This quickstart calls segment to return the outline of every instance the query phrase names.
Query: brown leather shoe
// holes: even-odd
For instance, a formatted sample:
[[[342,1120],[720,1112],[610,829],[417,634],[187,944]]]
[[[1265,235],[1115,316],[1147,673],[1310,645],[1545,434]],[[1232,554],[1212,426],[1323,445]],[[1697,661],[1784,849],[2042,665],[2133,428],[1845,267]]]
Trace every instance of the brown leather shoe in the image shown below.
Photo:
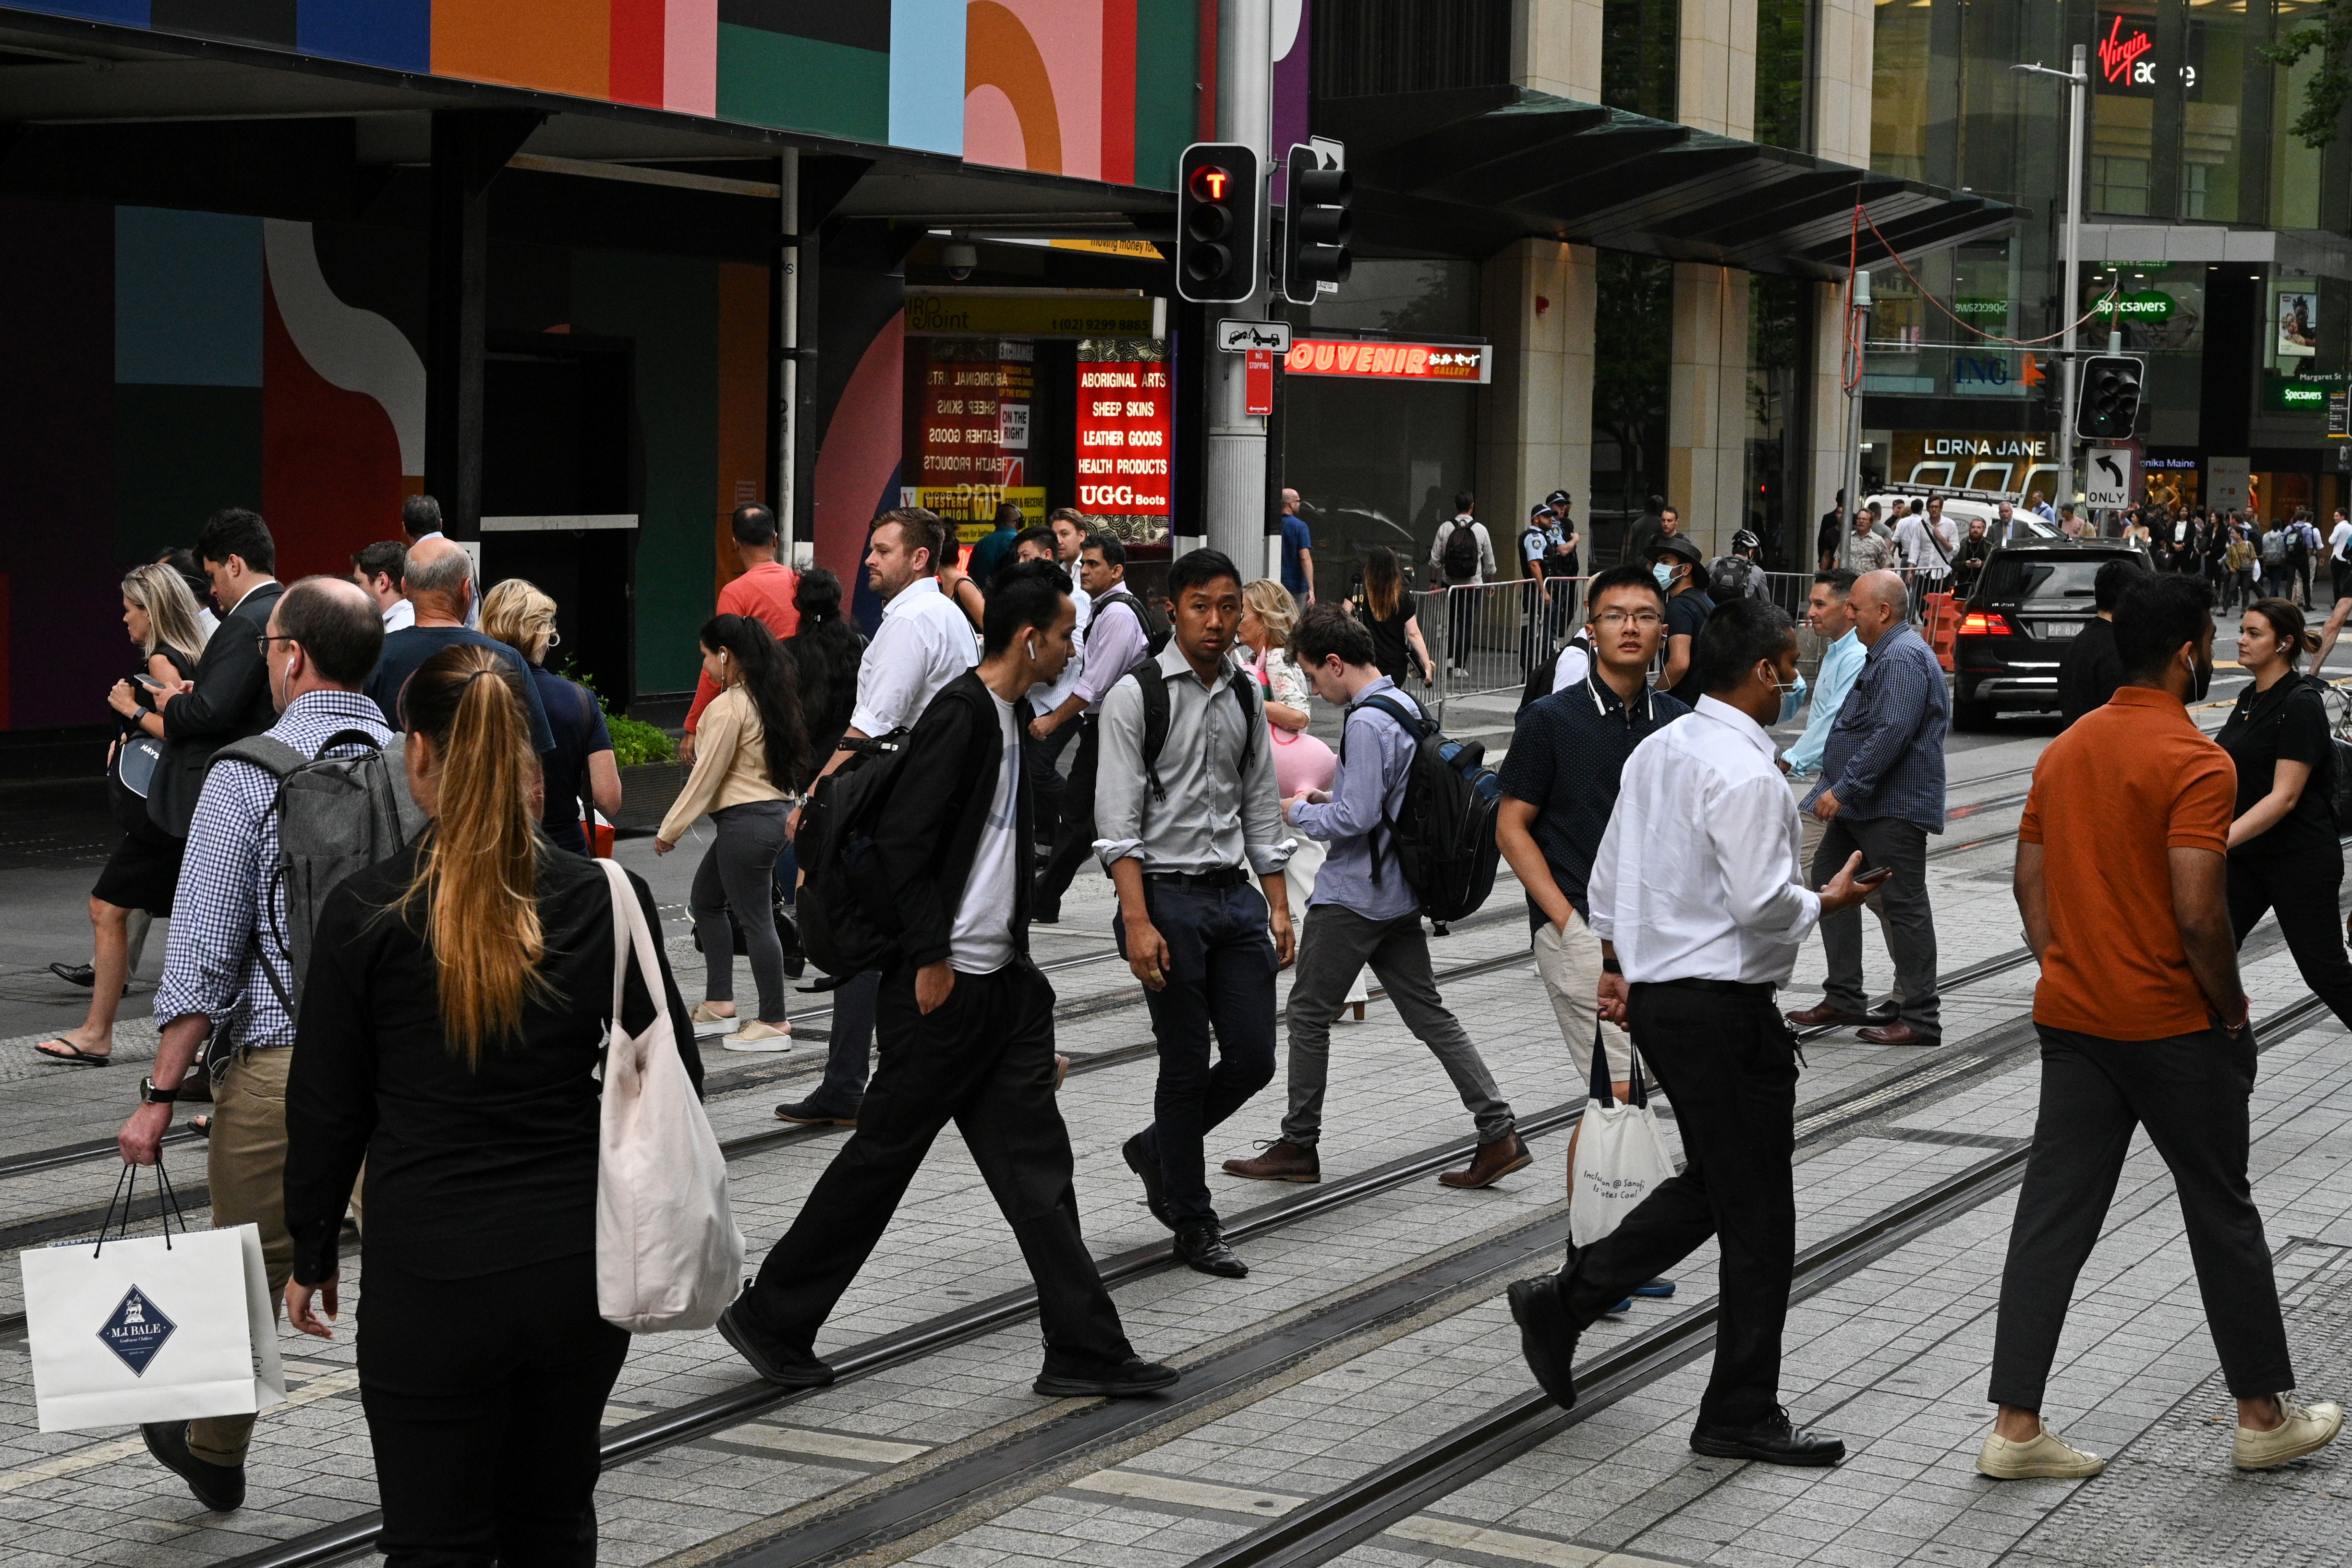
[[[1837,1027],[1870,1024],[1873,1020],[1868,1015],[1846,1012],[1825,1000],[1814,1007],[1801,1010],[1786,1012],[1784,1016],[1788,1021],[1801,1028]]]
[[[1254,1158],[1226,1160],[1222,1166],[1227,1174],[1250,1179],[1307,1183],[1319,1183],[1319,1161],[1315,1148],[1278,1139],[1265,1146],[1264,1153]]]
[[[1883,1026],[1860,1029],[1855,1037],[1864,1043],[1892,1046],[1930,1046],[1939,1043],[1939,1037],[1923,1035],[1905,1022],[1898,1020]]]
[[[1499,1140],[1480,1145],[1471,1166],[1464,1170],[1441,1173],[1437,1178],[1441,1184],[1456,1188],[1484,1188],[1506,1176],[1532,1165],[1532,1156],[1518,1135],[1513,1133]]]

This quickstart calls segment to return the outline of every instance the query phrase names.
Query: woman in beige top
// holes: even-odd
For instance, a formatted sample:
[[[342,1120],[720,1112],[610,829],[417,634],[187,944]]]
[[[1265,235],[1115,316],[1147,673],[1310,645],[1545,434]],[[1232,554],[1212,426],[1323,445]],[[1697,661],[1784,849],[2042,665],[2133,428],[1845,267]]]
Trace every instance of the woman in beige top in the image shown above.
[[[763,622],[753,618],[721,613],[701,630],[702,671],[721,690],[701,715],[692,773],[656,834],[655,852],[666,855],[702,814],[711,815],[715,834],[693,881],[688,902],[706,963],[705,999],[691,1011],[698,1035],[723,1033],[737,1021],[732,992],[733,938],[728,911],[743,932],[760,1003],[756,1019],[741,1022],[722,1042],[727,1050],[772,1052],[789,1050],[784,958],[773,918],[773,869],[788,841],[788,784],[806,768],[806,740],[789,659]]]

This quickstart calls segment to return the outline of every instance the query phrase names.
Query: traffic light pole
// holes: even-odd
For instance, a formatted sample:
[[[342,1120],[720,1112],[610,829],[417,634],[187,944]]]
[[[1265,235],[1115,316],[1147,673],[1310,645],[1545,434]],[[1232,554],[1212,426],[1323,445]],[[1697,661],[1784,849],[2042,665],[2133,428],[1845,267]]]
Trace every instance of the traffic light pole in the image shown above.
[[[1208,545],[1230,557],[1248,579],[1272,574],[1266,528],[1267,466],[1266,420],[1247,413],[1246,356],[1219,351],[1204,342],[1195,350],[1207,354],[1210,386],[1204,517]],[[1260,183],[1248,196],[1265,211],[1266,172],[1271,167],[1272,0],[1222,0],[1219,6],[1218,133],[1220,140],[1249,146],[1259,154]],[[1266,225],[1257,226],[1258,254],[1251,258],[1252,274],[1260,281],[1250,299],[1206,312],[1212,320],[1221,315],[1262,319],[1268,298],[1265,285]]]
[[[2014,65],[2012,70],[2057,78],[2069,83],[2069,138],[2066,211],[2062,249],[2063,283],[2057,292],[2063,325],[2062,349],[2062,411],[2058,438],[2059,466],[2065,476],[2063,500],[2073,503],[2083,491],[2075,477],[2075,437],[2074,426],[2080,371],[2077,358],[2076,310],[2080,279],[2080,215],[2084,195],[2084,115],[2089,89],[2086,47],[2078,43],[2072,49],[2070,71],[2059,71],[2036,63]]]

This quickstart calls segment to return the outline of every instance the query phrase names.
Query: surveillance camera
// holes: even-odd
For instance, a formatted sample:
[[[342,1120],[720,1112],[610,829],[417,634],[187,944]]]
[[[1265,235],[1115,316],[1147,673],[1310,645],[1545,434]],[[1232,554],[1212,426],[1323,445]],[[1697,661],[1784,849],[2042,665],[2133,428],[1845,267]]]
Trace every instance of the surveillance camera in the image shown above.
[[[941,260],[951,277],[960,281],[970,277],[976,267],[978,258],[975,246],[967,241],[953,241],[940,246]]]

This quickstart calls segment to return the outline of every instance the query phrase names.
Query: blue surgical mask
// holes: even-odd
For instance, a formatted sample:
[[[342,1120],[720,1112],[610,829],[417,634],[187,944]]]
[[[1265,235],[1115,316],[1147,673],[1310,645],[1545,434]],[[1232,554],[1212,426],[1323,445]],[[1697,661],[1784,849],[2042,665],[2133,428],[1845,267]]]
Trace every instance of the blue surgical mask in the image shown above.
[[[1670,563],[1662,561],[1653,565],[1654,577],[1662,590],[1670,591],[1675,579],[1675,570]]]
[[[1808,688],[1806,679],[1800,673],[1791,687],[1782,688],[1782,703],[1777,724],[1784,727],[1795,718],[1805,699]]]

